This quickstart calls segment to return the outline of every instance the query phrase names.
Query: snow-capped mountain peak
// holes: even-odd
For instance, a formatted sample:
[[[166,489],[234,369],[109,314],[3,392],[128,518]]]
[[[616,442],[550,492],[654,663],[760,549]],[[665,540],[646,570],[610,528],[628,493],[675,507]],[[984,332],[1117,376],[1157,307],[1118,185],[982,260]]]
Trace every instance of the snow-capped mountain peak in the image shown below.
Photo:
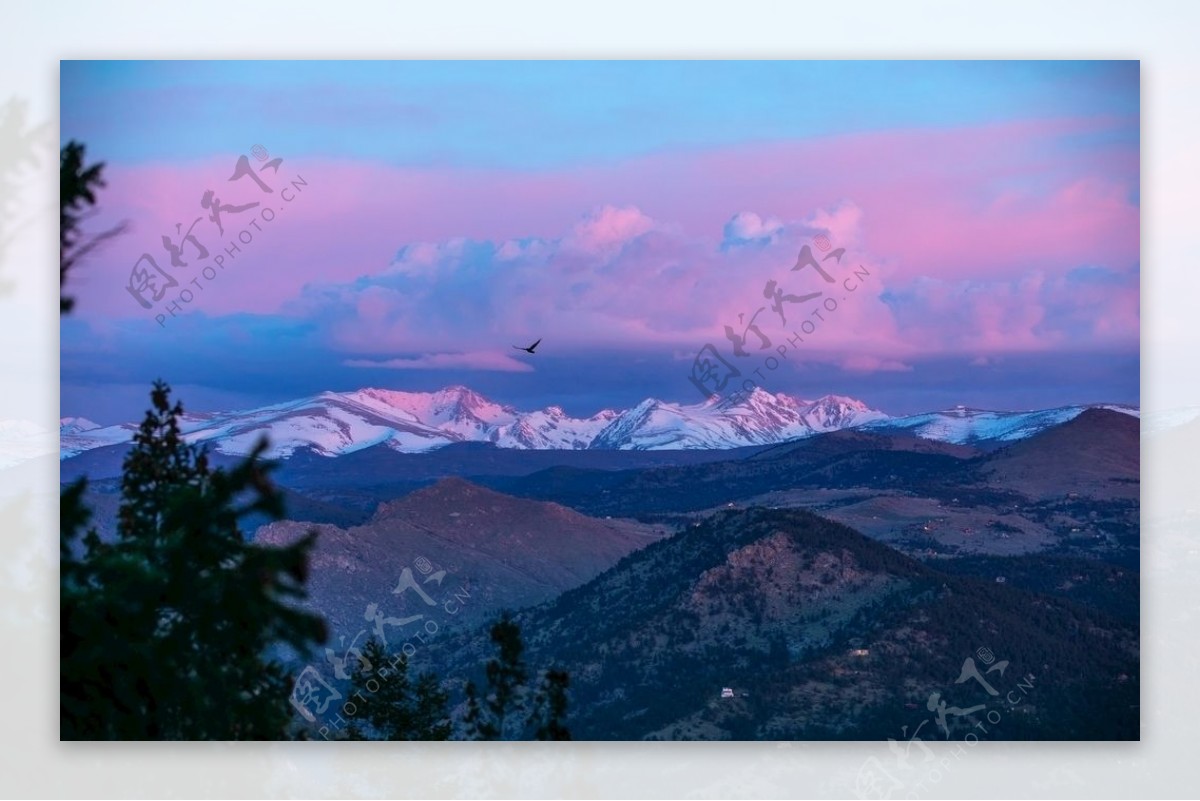
[[[60,419],[60,434],[76,434],[100,428],[98,424],[86,418],[80,417],[65,417]]]
[[[1071,421],[1086,409],[1094,407],[1105,408],[1138,417],[1139,411],[1136,407],[1117,405],[1093,404],[1028,411],[1003,412],[982,410],[960,405],[947,410],[913,415],[869,423],[864,427],[868,430],[904,431],[923,438],[958,444],[977,442],[1008,442],[1023,439],[1053,426]]]
[[[849,397],[834,395],[826,395],[808,404],[804,411],[806,417],[815,429],[826,431],[840,429],[890,419],[886,414],[869,408],[864,402]]]
[[[264,434],[271,444],[272,456],[287,457],[300,448],[330,457],[381,444],[402,452],[420,453],[458,442],[487,442],[506,449],[720,449],[776,443],[845,428],[909,432],[922,437],[952,442],[1018,439],[1075,417],[1085,406],[1029,412],[990,412],[961,408],[894,419],[856,399],[835,394],[807,400],[762,389],[688,405],[649,397],[625,411],[605,409],[587,418],[572,418],[560,405],[527,412],[494,402],[465,386],[450,386],[432,393],[373,388],[322,394],[244,411],[185,415],[181,426],[188,441],[208,443],[219,452],[244,455]],[[134,423],[103,427],[81,417],[60,420],[61,459],[95,448],[128,443],[137,427]]]
[[[817,401],[806,401],[781,393],[772,393],[757,387],[749,392],[690,406],[647,399],[619,417],[596,438],[591,447],[626,449],[658,449],[727,448],[760,444],[771,444],[821,432],[888,418],[885,414],[870,409],[864,404],[852,399],[828,396]]]

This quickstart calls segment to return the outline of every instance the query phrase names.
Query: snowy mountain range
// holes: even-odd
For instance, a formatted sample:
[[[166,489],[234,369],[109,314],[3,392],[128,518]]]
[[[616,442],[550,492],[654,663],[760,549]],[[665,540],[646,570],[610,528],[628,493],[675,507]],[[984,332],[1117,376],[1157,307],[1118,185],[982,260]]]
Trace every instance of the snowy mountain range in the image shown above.
[[[286,457],[305,447],[320,455],[335,456],[382,444],[404,453],[420,453],[458,442],[487,442],[509,449],[606,449],[629,450],[713,449],[772,444],[847,427],[908,431],[918,436],[955,443],[1020,439],[1077,416],[1086,405],[1032,412],[991,412],[964,408],[895,419],[852,398],[830,395],[811,401],[757,389],[748,394],[690,405],[648,399],[625,411],[605,409],[587,418],[572,418],[556,405],[527,413],[494,402],[463,386],[454,386],[430,393],[369,389],[341,393],[327,392],[303,399],[237,412],[185,415],[180,425],[188,441],[208,443],[221,454],[247,454],[260,436],[267,435],[273,456]],[[137,426],[131,423],[102,427],[83,418],[62,418],[60,459],[89,450],[129,442]],[[1137,416],[1136,407],[1109,407]]]
[[[1046,429],[1072,420],[1087,408],[1102,408],[1140,417],[1139,407],[1116,404],[1094,404],[1083,406],[1072,406],[1025,412],[1000,412],[958,407],[951,410],[894,418],[861,426],[867,430],[905,431],[922,438],[958,444],[977,442],[1009,442],[1027,438]]]

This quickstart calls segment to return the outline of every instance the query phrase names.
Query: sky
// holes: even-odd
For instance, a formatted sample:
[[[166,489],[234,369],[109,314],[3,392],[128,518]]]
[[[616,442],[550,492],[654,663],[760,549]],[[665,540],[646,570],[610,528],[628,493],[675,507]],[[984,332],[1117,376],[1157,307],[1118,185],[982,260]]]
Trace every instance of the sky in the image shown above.
[[[79,140],[106,168],[92,231],[125,222],[128,229],[79,267],[66,288],[78,303],[61,328],[61,413],[106,424],[139,419],[153,378],[166,378],[191,411],[227,410],[370,386],[423,392],[460,384],[525,410],[556,404],[574,415],[630,406],[647,397],[689,403],[751,385],[799,396],[849,395],[894,415],[952,407],[1027,409],[1091,402],[1139,403],[1139,66],[1137,62],[63,62],[61,66],[61,140]],[[514,349],[542,339],[533,356]]]

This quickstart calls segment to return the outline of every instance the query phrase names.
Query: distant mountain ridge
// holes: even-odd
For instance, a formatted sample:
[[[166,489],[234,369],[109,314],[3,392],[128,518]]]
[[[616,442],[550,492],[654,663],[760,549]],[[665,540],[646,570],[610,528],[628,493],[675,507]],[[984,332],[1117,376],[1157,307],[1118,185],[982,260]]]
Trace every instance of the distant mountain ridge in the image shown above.
[[[867,430],[906,431],[923,438],[958,444],[967,444],[975,442],[1010,442],[1024,439],[1045,430],[1070,421],[1088,409],[1103,409],[1121,413],[1134,417],[1140,417],[1139,409],[1133,406],[1117,404],[1088,404],[1024,412],[1002,412],[973,409],[961,406],[950,410],[899,417],[864,426]]]
[[[245,455],[262,434],[269,438],[274,456],[285,458],[304,448],[322,456],[337,456],[381,444],[403,453],[422,453],[458,442],[487,442],[501,448],[533,450],[670,450],[725,449],[755,445],[770,445],[846,428],[905,431],[927,439],[956,443],[1018,440],[1071,419],[1090,406],[1075,406],[1031,412],[997,412],[963,409],[894,418],[853,398],[830,394],[812,401],[756,388],[749,393],[687,405],[650,398],[625,411],[605,409],[587,418],[573,418],[557,405],[526,413],[490,400],[464,386],[453,386],[429,393],[368,388],[350,392],[332,392],[243,411],[184,415],[182,429],[189,441],[209,443],[219,454]],[[132,423],[102,427],[82,418],[62,418],[60,458],[67,458],[97,448],[128,443],[137,427]],[[1136,407],[1105,406],[1136,416]]]
[[[630,521],[594,519],[558,504],[511,497],[457,478],[448,478],[396,500],[381,503],[370,521],[346,528],[286,520],[272,522],[258,529],[255,540],[262,544],[282,545],[294,542],[313,530],[320,532],[312,562],[306,605],[323,612],[335,634],[350,634],[364,627],[363,610],[368,603],[387,601],[388,614],[426,612],[419,600],[390,597],[401,567],[421,557],[449,573],[455,586],[466,587],[471,599],[459,620],[481,621],[504,608],[522,608],[546,601],[595,577],[626,555],[664,537],[666,530]]]
[[[674,535],[633,551],[590,581],[517,614],[531,664],[560,664],[571,676],[571,734],[579,740],[729,740],[872,739],[921,717],[934,687],[952,698],[966,659],[977,652],[980,635],[1011,670],[988,673],[1001,695],[1032,675],[1034,700],[993,730],[995,739],[1128,739],[1138,736],[1138,628],[1057,597],[1035,594],[993,580],[951,575],[912,559],[845,526],[805,511],[755,508],[720,511]],[[490,644],[480,631],[465,631],[435,643],[430,654],[445,674],[479,682]],[[986,703],[947,718],[946,738],[963,735],[986,717]]]
[[[986,478],[1013,488],[1030,497],[1050,498],[1068,493],[1108,499],[1121,498],[1139,499],[1140,490],[1140,430],[1137,422],[1111,409],[1092,408],[1085,411],[1064,424],[1053,427],[1037,436],[1016,443],[995,453],[981,468]]]

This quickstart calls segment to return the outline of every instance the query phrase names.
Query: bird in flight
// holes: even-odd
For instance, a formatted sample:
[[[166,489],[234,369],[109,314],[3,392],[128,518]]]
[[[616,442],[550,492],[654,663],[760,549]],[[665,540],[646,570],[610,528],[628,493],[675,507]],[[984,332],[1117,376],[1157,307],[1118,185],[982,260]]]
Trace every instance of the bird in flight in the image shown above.
[[[531,354],[534,354],[535,350],[542,340],[540,338],[530,346],[528,347],[511,346],[516,349],[524,351]]]

